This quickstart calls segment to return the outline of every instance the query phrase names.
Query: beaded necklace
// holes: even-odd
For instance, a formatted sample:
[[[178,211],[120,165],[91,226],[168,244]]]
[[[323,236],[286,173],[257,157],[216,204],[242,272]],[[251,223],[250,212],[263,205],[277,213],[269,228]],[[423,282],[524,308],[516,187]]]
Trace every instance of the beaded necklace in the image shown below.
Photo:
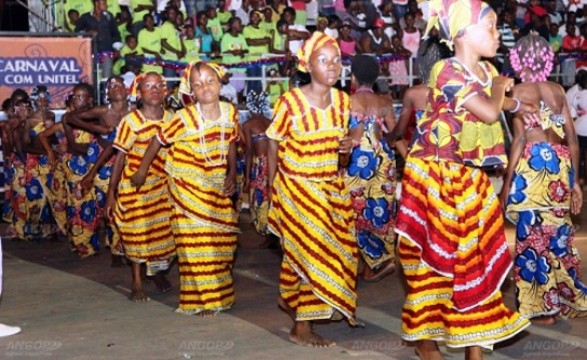
[[[205,163],[213,167],[219,166],[225,163],[227,156],[227,151],[223,151],[225,147],[225,133],[226,129],[225,125],[222,121],[225,113],[223,107],[219,104],[220,111],[220,115],[218,119],[214,120],[210,120],[209,122],[214,122],[219,121],[221,126],[220,141],[219,147],[221,151],[220,159],[214,162],[208,154],[207,147],[205,137],[205,124],[206,120],[204,117],[199,102],[196,105],[196,111],[198,127],[199,135],[200,149],[204,157]]]

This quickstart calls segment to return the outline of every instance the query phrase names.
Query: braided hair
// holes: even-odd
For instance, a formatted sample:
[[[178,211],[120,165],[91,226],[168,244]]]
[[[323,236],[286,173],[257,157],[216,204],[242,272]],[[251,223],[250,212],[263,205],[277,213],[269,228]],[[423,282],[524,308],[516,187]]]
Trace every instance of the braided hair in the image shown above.
[[[553,68],[554,53],[545,39],[535,34],[529,34],[518,40],[515,45],[510,51],[510,60],[512,67],[522,82],[537,82],[546,81]]]

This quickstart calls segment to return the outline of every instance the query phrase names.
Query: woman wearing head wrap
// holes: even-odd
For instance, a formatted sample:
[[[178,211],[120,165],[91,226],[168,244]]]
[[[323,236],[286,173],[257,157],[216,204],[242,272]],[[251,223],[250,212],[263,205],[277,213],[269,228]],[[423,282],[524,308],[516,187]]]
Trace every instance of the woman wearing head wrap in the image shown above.
[[[235,300],[232,276],[232,268],[239,230],[236,215],[231,198],[236,189],[236,147],[239,131],[238,113],[232,104],[220,101],[220,89],[224,71],[219,65],[203,62],[191,63],[183,73],[179,92],[192,94],[198,101],[194,104],[190,104],[175,114],[172,119],[161,126],[156,136],[152,138],[141,163],[131,180],[138,188],[148,185],[145,180],[149,168],[157,165],[151,164],[162,146],[169,146],[165,165],[172,204],[172,228],[177,250],[180,275],[180,296],[179,307],[176,312],[189,315],[198,314],[204,317],[212,316],[231,307]]]
[[[355,325],[357,254],[353,216],[349,194],[339,173],[339,156],[347,157],[351,142],[347,136],[350,101],[348,95],[332,87],[338,81],[341,70],[341,53],[335,39],[315,31],[298,52],[299,69],[310,74],[311,84],[297,87],[283,95],[275,105],[272,123],[266,131],[269,142],[268,160],[269,182],[272,186],[270,197],[269,230],[280,238],[284,254],[281,271],[279,307],[287,311],[294,321],[289,340],[304,346],[323,347],[333,346],[334,342],[323,338],[313,332],[311,322],[315,320],[347,318],[351,324]]]
[[[379,65],[373,57],[366,55],[356,55],[351,65],[352,75],[352,83],[356,90],[351,99],[351,110],[349,127],[353,145],[348,166],[344,170],[345,182],[350,192],[356,221],[356,238],[364,264],[363,278],[368,281],[377,281],[390,274],[395,270],[394,221],[392,214],[395,200],[396,182],[396,168],[394,152],[387,142],[383,140],[383,134],[396,126],[393,105],[388,98],[375,94],[372,89],[379,75]]]
[[[136,77],[130,90],[131,95],[139,98],[142,107],[129,113],[122,118],[117,128],[113,146],[117,150],[110,180],[104,212],[107,221],[117,226],[126,257],[131,261],[132,282],[130,300],[134,302],[141,302],[149,299],[142,286],[141,267],[145,265],[146,276],[153,277],[160,291],[165,292],[170,291],[170,285],[161,273],[168,269],[171,261],[175,256],[175,245],[171,228],[171,205],[167,188],[167,177],[163,169],[167,152],[165,148],[159,151],[147,173],[145,184],[138,189],[131,183],[131,177],[138,166],[150,140],[162,126],[171,120],[173,114],[163,108],[166,89],[166,84],[162,76],[156,73],[146,73]]]
[[[510,160],[501,195],[502,202],[507,205],[507,217],[517,225],[516,238],[515,276],[517,303],[520,313],[534,322],[546,324],[555,324],[557,315],[563,318],[583,317],[587,315],[587,290],[580,280],[579,257],[574,244],[574,228],[570,214],[578,214],[583,203],[581,187],[579,183],[579,148],[574,126],[563,88],[558,84],[547,80],[553,67],[554,55],[547,40],[535,35],[527,35],[519,40],[510,51],[510,61],[522,83],[514,87],[513,94],[523,100],[540,106],[540,113],[514,117],[514,139],[510,153]]]
[[[443,358],[435,341],[444,341],[449,347],[465,347],[467,359],[482,359],[481,347],[492,348],[493,344],[510,338],[524,329],[530,323],[504,305],[500,287],[512,264],[506,243],[501,207],[483,167],[504,164],[506,160],[502,131],[497,120],[502,109],[521,110],[535,110],[532,106],[505,97],[506,90],[513,86],[513,80],[498,75],[494,67],[480,58],[495,56],[499,43],[499,34],[496,29],[496,14],[487,4],[477,0],[435,0],[430,3],[431,15],[428,28],[439,27],[441,38],[455,50],[455,57],[437,62],[432,69],[429,81],[428,104],[424,115],[417,125],[417,136],[406,159],[396,231],[399,235],[398,251],[408,287],[402,314],[402,338],[417,342],[416,351],[422,359]]]
[[[271,109],[269,103],[269,95],[265,92],[257,93],[249,90],[246,99],[246,105],[250,115],[249,119],[243,124],[242,130],[244,135],[246,148],[245,175],[244,187],[246,192],[249,188],[251,192],[251,210],[253,215],[255,227],[258,233],[266,237],[266,240],[261,247],[274,246],[276,244],[268,230],[267,218],[269,207],[268,199],[267,160],[268,141],[265,131],[272,122],[265,116]]]

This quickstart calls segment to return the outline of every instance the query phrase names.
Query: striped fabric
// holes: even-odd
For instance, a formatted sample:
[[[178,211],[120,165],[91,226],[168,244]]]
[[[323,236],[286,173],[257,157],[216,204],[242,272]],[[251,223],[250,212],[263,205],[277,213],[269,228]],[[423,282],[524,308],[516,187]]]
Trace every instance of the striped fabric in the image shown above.
[[[171,199],[173,205],[172,226],[179,262],[181,292],[178,312],[188,314],[196,314],[205,310],[218,311],[229,309],[235,300],[231,270],[239,230],[231,198],[223,194],[223,190],[228,164],[228,154],[230,145],[237,142],[238,134],[238,113],[231,104],[220,102],[221,114],[219,120],[208,120],[201,117],[195,105],[191,105],[178,112],[172,120],[163,125],[158,134],[159,141],[169,147],[165,169],[168,175]]]
[[[278,160],[278,171],[272,188],[272,203],[269,215],[269,230],[281,238],[284,255],[280,280],[280,295],[296,313],[296,319],[300,321],[346,317],[353,325],[356,306],[356,278],[358,255],[357,243],[354,237],[354,223],[350,197],[343,180],[338,174],[339,139],[346,134],[349,115],[349,97],[344,93],[334,89],[331,93],[332,104],[324,110],[314,108],[309,105],[300,89],[296,88],[282,97],[276,105],[274,118],[266,133],[269,138],[279,141]]]
[[[169,112],[165,112],[161,120],[146,119],[138,109],[123,117],[118,127],[117,134],[113,146],[126,154],[125,164],[118,188],[118,199],[115,211],[115,219],[122,241],[126,257],[136,263],[146,263],[147,275],[151,276],[162,270],[166,270],[169,266],[170,261],[175,255],[175,244],[172,233],[170,217],[172,210],[168,194],[167,178],[163,170],[167,149],[162,147],[149,168],[144,184],[138,191],[131,183],[130,178],[138,168],[151,139],[156,135],[162,125],[170,120],[173,114]]]
[[[397,232],[401,235],[400,258],[408,285],[408,293],[402,314],[404,339],[411,341],[422,340],[445,340],[449,346],[458,347],[476,345],[490,347],[493,343],[511,337],[528,325],[527,321],[505,307],[499,289],[511,266],[511,261],[505,239],[503,219],[498,200],[487,176],[483,171],[456,163],[427,161],[408,156],[404,174],[401,203],[397,223]]]

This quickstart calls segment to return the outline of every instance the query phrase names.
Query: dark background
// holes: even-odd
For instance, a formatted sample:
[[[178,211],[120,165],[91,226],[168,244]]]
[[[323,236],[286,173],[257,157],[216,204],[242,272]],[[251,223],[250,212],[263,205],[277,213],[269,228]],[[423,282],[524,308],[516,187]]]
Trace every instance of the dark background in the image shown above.
[[[0,0],[0,31],[29,31],[28,22],[28,12],[25,7],[24,7],[14,0]],[[26,4],[28,2],[25,0],[21,1]],[[35,0],[40,1],[42,0]]]

